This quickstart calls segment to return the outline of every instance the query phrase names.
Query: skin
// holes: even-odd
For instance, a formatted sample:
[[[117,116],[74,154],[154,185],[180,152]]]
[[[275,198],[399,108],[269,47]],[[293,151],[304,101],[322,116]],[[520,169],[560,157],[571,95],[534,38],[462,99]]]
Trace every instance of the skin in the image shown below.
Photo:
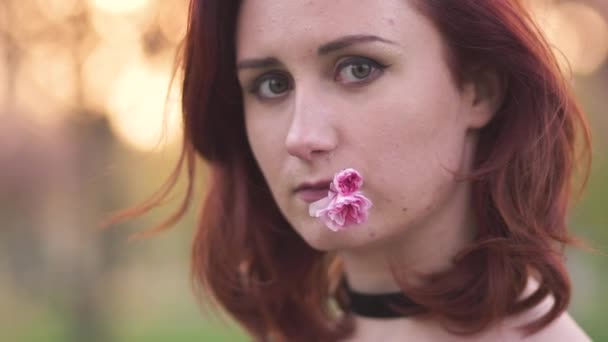
[[[450,258],[472,240],[475,230],[470,204],[470,184],[456,181],[453,173],[470,171],[479,129],[491,120],[502,100],[503,88],[493,72],[473,68],[468,80],[457,87],[445,61],[446,46],[435,26],[403,0],[336,0],[332,1],[318,0],[245,0],[239,13],[236,42],[239,81],[243,89],[245,117],[248,138],[256,159],[280,209],[295,231],[314,249],[338,252],[344,262],[347,279],[355,290],[371,293],[398,290],[388,267],[386,256],[398,257],[416,280],[413,271],[428,272],[448,267]],[[347,167],[356,168],[364,177],[363,192],[374,204],[367,223],[337,233],[329,230],[317,219],[309,216],[307,204],[292,192],[301,182],[331,179],[336,172]],[[440,328],[431,323],[405,319],[390,321],[359,319],[357,339],[380,341],[415,332],[424,337]],[[396,330],[387,326],[402,321],[410,322]]]

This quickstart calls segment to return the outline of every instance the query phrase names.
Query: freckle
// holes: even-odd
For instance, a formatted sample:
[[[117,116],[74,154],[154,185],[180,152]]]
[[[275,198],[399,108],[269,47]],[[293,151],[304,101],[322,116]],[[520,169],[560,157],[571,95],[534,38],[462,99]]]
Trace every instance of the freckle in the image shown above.
[[[376,236],[376,233],[372,231],[370,232],[369,233],[369,237],[372,238]]]
[[[405,212],[409,209],[407,208],[402,208],[402,211]]]

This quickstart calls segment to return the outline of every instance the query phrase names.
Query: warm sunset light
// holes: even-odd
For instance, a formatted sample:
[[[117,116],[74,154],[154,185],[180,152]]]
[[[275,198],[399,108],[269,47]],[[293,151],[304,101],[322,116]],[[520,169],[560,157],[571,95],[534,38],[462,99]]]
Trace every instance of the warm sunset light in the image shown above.
[[[521,335],[514,322],[540,327],[539,340],[556,332],[566,341],[607,341],[608,271],[608,235],[608,0],[420,0],[424,8],[412,8],[413,0],[376,1],[288,0],[259,1],[201,0],[0,0],[0,342],[40,341],[97,342],[268,341],[407,340],[413,317],[401,317],[404,325],[386,332],[382,323],[404,315],[382,302],[368,310],[356,302],[343,280],[356,280],[355,288],[381,291],[402,288],[406,303],[410,291],[401,282],[429,272],[433,288],[411,289],[416,306],[405,305],[405,315],[429,308],[436,314],[414,331],[448,340],[489,336],[489,341]],[[481,52],[509,84],[500,84],[500,108],[484,104],[487,118],[468,118],[458,84],[451,69],[478,63],[476,51]],[[318,47],[343,34],[378,34],[396,44],[358,45],[321,58]],[[278,58],[284,66],[262,68],[240,80],[235,79],[235,55]],[[335,191],[302,191],[294,199],[280,188],[323,178],[335,181]],[[542,280],[543,303],[512,301]],[[554,298],[559,303],[555,322],[538,315]],[[278,77],[269,94],[257,97],[253,88]],[[477,167],[480,180],[455,176],[471,169]],[[457,66],[444,55],[464,50]],[[369,213],[371,222],[350,233],[347,226],[365,222]],[[189,108],[187,128],[183,121],[182,99]],[[374,251],[384,250],[394,252],[380,260]],[[355,73],[349,83],[342,71]],[[389,270],[388,259],[401,268]]]
[[[72,16],[76,15],[84,10],[84,3],[80,0],[36,0],[36,2],[41,10],[42,8],[41,14],[47,18],[54,21],[60,21]]]
[[[140,43],[134,42],[102,42],[89,54],[83,65],[82,74],[84,98],[90,108],[96,111],[103,112],[106,106],[108,98],[112,90],[115,81],[122,73],[131,61],[143,59],[143,52]]]
[[[122,14],[136,11],[141,9],[149,4],[149,0],[87,0],[90,5],[101,10],[111,13]]]
[[[20,1],[20,5],[15,7],[11,14],[3,15],[4,9],[9,6],[3,4],[0,7],[0,29],[6,22],[10,28],[7,33],[15,38],[18,44],[27,44],[31,39],[32,35],[42,31],[47,27],[49,23],[47,18],[42,15],[44,8],[38,6],[38,4],[34,1]],[[0,0],[0,3],[7,1],[5,0]]]
[[[39,44],[33,46],[29,54],[23,61],[17,72],[15,89],[16,93],[16,106],[30,115],[34,116],[42,122],[48,124],[58,121],[69,114],[75,102],[76,96],[76,73],[71,55],[68,51],[53,44]]]
[[[608,24],[605,19],[593,8],[588,5],[578,2],[565,2],[558,7],[561,12],[571,21],[578,36],[579,44],[579,48],[572,56],[573,71],[580,74],[588,75],[594,73],[606,60],[608,56]]]
[[[188,2],[185,0],[174,0],[172,1],[164,1],[159,4],[159,15],[158,19],[160,28],[164,36],[173,43],[179,43],[184,36],[186,31],[186,24],[188,9]]]
[[[555,6],[556,0],[524,0],[525,7],[526,5],[532,13],[536,20],[542,19],[543,14],[552,7]]]
[[[152,150],[164,143],[169,144],[175,141],[179,133],[180,113],[178,97],[172,95],[167,104],[167,114],[165,118],[164,112],[166,97],[170,80],[170,74],[168,70],[159,70],[144,62],[139,62],[133,64],[125,70],[112,86],[112,91],[107,103],[107,109],[113,130],[121,140],[137,150],[146,151]]]
[[[2,108],[6,108],[8,104],[7,102],[8,96],[7,92],[8,92],[7,82],[8,78],[8,69],[6,63],[0,63],[0,117],[3,113]],[[5,56],[6,54],[4,46],[0,42],[0,56]]]
[[[536,15],[548,39],[556,48],[556,52],[564,70],[568,72],[570,67],[573,73],[586,75],[592,74],[605,62],[608,55],[608,25],[603,17],[593,8],[583,3],[571,1],[555,4],[551,1],[545,1],[531,7],[536,11]]]
[[[144,29],[151,25],[153,18],[153,13],[149,8],[145,8],[137,13],[128,15],[117,15],[113,13],[101,11],[93,11],[90,16],[90,20],[93,30],[102,38],[108,41],[134,41],[142,37]]]

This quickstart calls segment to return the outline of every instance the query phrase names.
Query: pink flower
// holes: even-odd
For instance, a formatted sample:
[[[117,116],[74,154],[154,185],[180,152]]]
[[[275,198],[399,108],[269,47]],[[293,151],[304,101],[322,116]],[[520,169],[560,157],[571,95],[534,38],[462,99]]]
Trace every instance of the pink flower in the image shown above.
[[[349,195],[360,189],[363,183],[363,179],[359,172],[352,168],[348,168],[339,172],[335,175],[332,183],[330,189],[339,193],[343,195]]]
[[[356,224],[361,224],[367,222],[369,209],[372,207],[372,202],[366,197],[359,190],[363,182],[361,175],[354,169],[346,169],[336,174],[328,192],[328,196],[311,204],[309,208],[309,212],[310,216],[319,218],[327,227],[333,231],[343,230],[345,227]]]

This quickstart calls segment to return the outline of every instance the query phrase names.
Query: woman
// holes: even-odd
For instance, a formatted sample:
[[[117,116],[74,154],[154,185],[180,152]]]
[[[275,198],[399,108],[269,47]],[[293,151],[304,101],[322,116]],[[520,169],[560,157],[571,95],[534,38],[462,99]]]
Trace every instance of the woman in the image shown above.
[[[588,125],[545,41],[518,0],[477,1],[473,0],[244,1],[192,0],[183,59],[184,152],[164,194],[172,187],[184,162],[188,166],[191,195],[195,153],[205,159],[210,171],[209,187],[193,248],[192,273],[197,285],[259,341],[289,341],[515,341],[527,337],[532,341],[585,341],[589,339],[566,312],[572,289],[562,258],[563,246],[577,242],[567,233],[566,220],[573,169],[578,162],[575,143],[589,152]],[[331,229],[310,210],[313,203],[331,199],[333,176],[350,167],[361,177],[360,194],[370,201],[368,216],[358,224]],[[586,155],[582,174],[588,171],[589,159]],[[158,198],[138,210],[147,210]]]

